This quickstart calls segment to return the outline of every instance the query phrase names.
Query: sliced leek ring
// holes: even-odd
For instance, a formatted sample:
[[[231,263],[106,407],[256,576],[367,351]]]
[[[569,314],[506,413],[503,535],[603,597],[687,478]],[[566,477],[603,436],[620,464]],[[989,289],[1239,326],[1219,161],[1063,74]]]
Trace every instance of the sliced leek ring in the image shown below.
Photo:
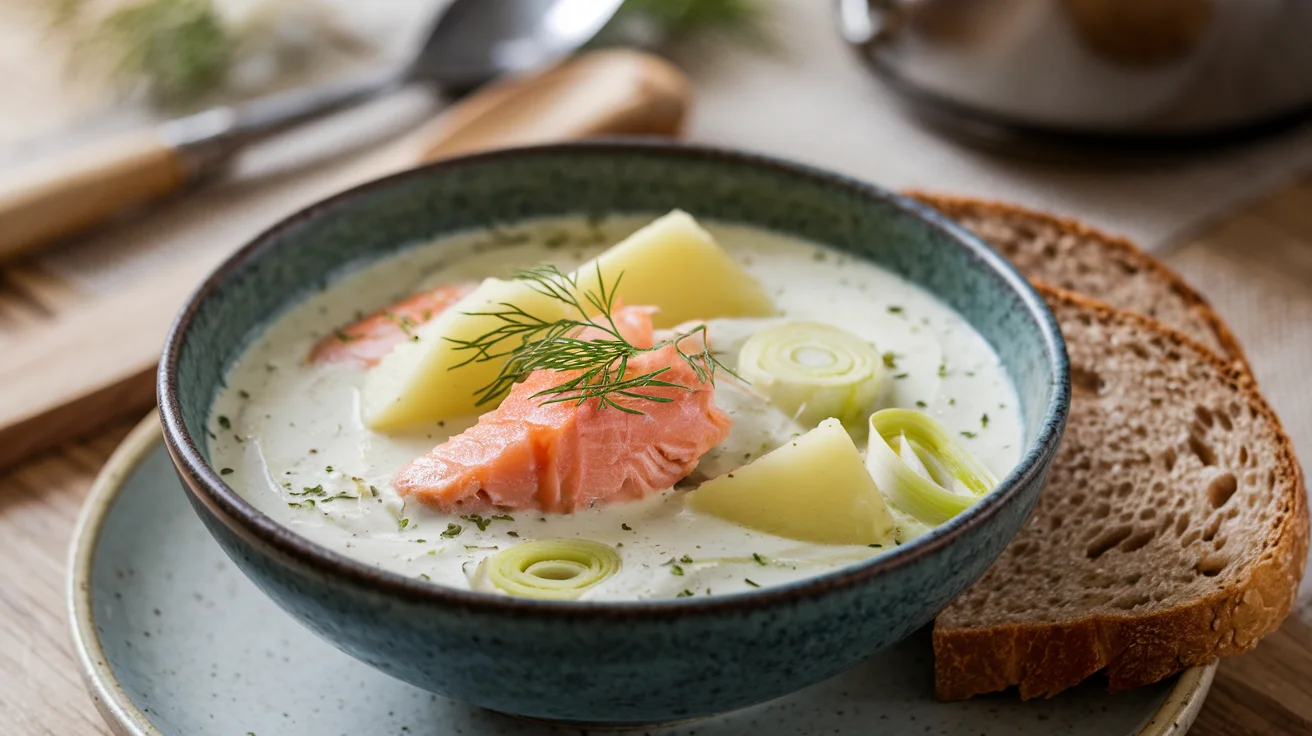
[[[846,425],[858,423],[866,416],[878,397],[883,370],[882,357],[871,344],[848,332],[832,325],[812,322],[787,322],[761,330],[746,341],[740,350],[737,371],[741,376],[804,426],[815,427],[825,418],[835,417]]]
[[[885,409],[871,415],[866,465],[880,492],[897,508],[927,524],[936,525],[946,521],[967,508],[997,485],[998,481],[984,465],[951,438],[940,424],[926,414],[909,409]]]
[[[548,539],[525,542],[502,551],[487,559],[485,571],[488,581],[499,590],[514,596],[541,599],[574,599],[613,576],[620,568],[620,556],[615,549],[605,544],[585,539]]]

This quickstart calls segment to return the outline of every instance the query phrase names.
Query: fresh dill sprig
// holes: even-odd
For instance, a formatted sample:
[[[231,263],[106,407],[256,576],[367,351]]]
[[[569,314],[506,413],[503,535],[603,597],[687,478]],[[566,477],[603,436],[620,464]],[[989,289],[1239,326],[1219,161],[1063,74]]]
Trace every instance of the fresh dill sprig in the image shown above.
[[[769,5],[759,0],[625,0],[617,20],[632,18],[651,26],[661,40],[667,42],[676,42],[698,37],[708,40],[723,39],[742,41],[758,46],[768,46],[772,41],[770,30],[765,21]]]
[[[665,403],[675,400],[643,391],[654,388],[692,389],[660,378],[671,368],[667,366],[638,375],[630,375],[629,362],[638,355],[673,345],[681,359],[690,366],[701,382],[713,382],[717,370],[729,371],[711,355],[703,324],[644,349],[632,344],[623,336],[615,320],[618,289],[623,272],[608,286],[597,265],[597,288],[580,291],[577,278],[549,265],[515,273],[515,278],[527,281],[534,291],[564,304],[571,316],[549,322],[509,303],[500,303],[501,310],[466,314],[497,319],[497,326],[472,340],[447,339],[460,351],[469,351],[472,355],[452,369],[476,362],[505,361],[497,377],[476,392],[477,404],[489,403],[507,393],[514,384],[536,371],[576,372],[578,374],[532,396],[545,399],[544,404],[574,401],[578,406],[595,397],[601,407],[612,407],[633,415],[645,412],[616,402],[618,397]],[[576,335],[588,327],[604,333],[598,340],[583,340]],[[687,352],[681,343],[691,337],[700,337],[701,351]]]

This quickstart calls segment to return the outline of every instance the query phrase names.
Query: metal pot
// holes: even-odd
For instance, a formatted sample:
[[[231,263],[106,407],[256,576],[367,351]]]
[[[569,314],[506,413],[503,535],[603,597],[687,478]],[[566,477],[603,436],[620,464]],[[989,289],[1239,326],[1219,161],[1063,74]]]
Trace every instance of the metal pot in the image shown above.
[[[1312,109],[1312,0],[834,0],[840,31],[890,86],[935,120],[989,136],[1164,140],[1190,140],[1248,134],[1304,118]]]

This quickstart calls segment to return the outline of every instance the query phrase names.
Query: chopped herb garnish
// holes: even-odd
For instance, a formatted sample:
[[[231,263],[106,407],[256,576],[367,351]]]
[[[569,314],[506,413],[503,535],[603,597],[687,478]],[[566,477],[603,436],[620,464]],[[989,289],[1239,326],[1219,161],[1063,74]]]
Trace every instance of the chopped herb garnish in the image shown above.
[[[766,559],[757,553],[752,553],[752,557],[755,562],[760,565],[765,566],[767,563]]]
[[[987,413],[983,413],[981,417],[981,426],[987,428],[989,425],[989,417]]]
[[[420,539],[412,540],[416,543],[427,543],[427,540],[422,538],[418,538]]]
[[[410,522],[409,518],[400,518],[398,521],[398,530],[404,530],[409,526]]]
[[[897,369],[896,354],[890,351],[882,353],[882,359],[884,366],[890,369]]]
[[[419,573],[418,577],[426,581],[431,581],[431,577],[428,575],[424,573]]]
[[[948,402],[950,406],[955,406],[956,404],[956,400],[955,398],[951,398]]]
[[[440,534],[444,538],[453,538],[459,535],[463,530],[460,524],[449,523],[445,531]]]
[[[387,312],[384,316],[398,326],[407,337],[412,336],[412,328],[417,327],[417,323],[408,316],[402,315],[397,315],[391,312]]]
[[[918,408],[925,408],[927,407],[927,403],[922,400],[917,400],[915,403]]]
[[[325,472],[332,473],[333,471],[333,466],[328,464],[325,468]]]
[[[903,307],[894,305],[888,307],[888,312],[895,314],[900,314],[904,311]]]
[[[760,584],[748,578],[744,578],[744,582],[748,585],[754,588],[758,588],[761,587]]]
[[[680,558],[679,562],[686,564],[691,564],[695,561],[689,555],[685,554]]]
[[[369,485],[368,488],[370,492],[373,497],[378,497],[379,493],[377,489],[374,485]]]
[[[464,547],[467,551],[490,550],[496,550],[499,548],[495,545],[491,546],[471,545],[464,545]]]
[[[478,527],[479,531],[485,531],[490,524],[492,520],[483,518],[481,515],[476,514],[464,515],[459,517],[466,521],[474,524]]]
[[[518,532],[512,530],[507,532],[507,535],[511,537],[518,538],[519,538],[519,536]]]
[[[694,595],[692,591],[685,588],[684,590],[677,594],[676,598],[688,597],[692,597]]]
[[[678,564],[671,565],[671,574],[678,576],[683,576],[685,573],[684,569]]]
[[[217,423],[222,429],[227,430],[231,428],[231,423],[228,417],[221,415],[217,417]]]
[[[506,514],[502,514],[498,515],[494,515],[490,518],[493,520],[505,521],[509,521],[513,522],[514,520],[513,516]]]
[[[300,502],[289,502],[288,505],[291,508],[314,508],[315,504],[315,499],[306,499]]]
[[[947,367],[946,362],[941,362],[938,368],[938,375],[941,379],[947,377],[949,372]]]
[[[968,431],[961,431],[961,435],[971,439],[977,437],[976,433]]]
[[[321,500],[322,503],[326,503],[337,500],[342,499],[354,499],[358,500],[359,497],[350,494],[342,493]]]
[[[622,530],[628,531],[632,531],[632,527],[631,527],[626,523],[622,523],[621,526]]]
[[[349,334],[339,329],[334,331],[334,337],[342,343],[349,343],[362,338],[364,336]]]
[[[220,474],[225,476],[233,473],[235,471],[229,467],[225,467],[220,470]]]
[[[882,548],[883,545],[879,544],[869,544],[868,547],[873,548]]]
[[[897,380],[905,379],[905,378],[909,377],[909,373],[900,373],[894,375],[893,378]]]

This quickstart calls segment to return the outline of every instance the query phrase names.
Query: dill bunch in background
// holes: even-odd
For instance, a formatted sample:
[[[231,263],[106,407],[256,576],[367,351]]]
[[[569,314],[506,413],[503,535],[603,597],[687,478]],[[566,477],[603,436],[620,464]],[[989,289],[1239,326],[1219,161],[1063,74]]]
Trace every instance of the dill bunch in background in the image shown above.
[[[237,46],[232,30],[223,21],[210,0],[146,0],[115,10],[104,18],[89,39],[91,52],[113,58],[115,76],[125,80],[140,80],[146,82],[152,95],[163,101],[185,106],[221,86],[234,62]]]
[[[170,105],[184,106],[222,85],[235,60],[237,45],[233,30],[209,0],[135,0],[107,6],[94,0],[50,0],[50,15],[53,27],[72,39],[78,69],[103,73],[129,87],[145,87],[152,99]]]
[[[300,44],[335,43],[360,51],[364,44],[329,25],[315,0],[263,0],[268,9],[260,23],[235,23],[221,12],[217,0],[116,0],[107,12],[103,0],[41,0],[47,4],[53,26],[73,38],[84,67],[107,71],[126,88],[144,91],[150,101],[164,108],[184,108],[225,92],[235,70],[254,47],[268,48],[280,42],[273,31],[279,24],[273,14],[298,15],[281,26],[317,26],[287,42]],[[669,42],[711,37],[758,42],[765,38],[761,23],[765,0],[627,0],[604,40],[609,44],[656,46]]]
[[[760,0],[627,0],[615,22],[620,25],[632,22],[647,24],[656,43],[703,39],[724,39],[760,44],[768,41],[768,34],[764,26],[764,3]]]

